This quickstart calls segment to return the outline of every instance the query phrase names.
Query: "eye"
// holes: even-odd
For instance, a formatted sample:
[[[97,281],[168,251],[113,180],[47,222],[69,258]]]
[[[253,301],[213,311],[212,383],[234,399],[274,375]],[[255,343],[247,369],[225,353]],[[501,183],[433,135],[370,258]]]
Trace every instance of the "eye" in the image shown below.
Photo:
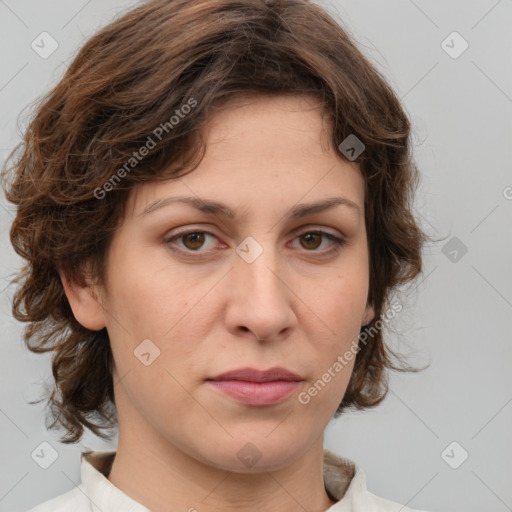
[[[337,252],[347,243],[343,239],[323,230],[310,230],[296,236],[293,240],[299,240],[301,246],[308,252],[328,253]],[[196,230],[192,230],[175,234],[165,239],[164,242],[169,245],[171,250],[189,255],[193,253],[208,253],[212,248],[204,250],[198,250],[204,247],[209,236],[214,239],[218,238],[213,234],[206,231]],[[317,250],[325,240],[330,240],[332,249],[327,251]],[[174,243],[182,238],[182,245]]]
[[[188,250],[194,252],[198,252],[197,249],[200,249],[204,244],[207,237],[209,236],[216,239],[215,235],[205,231],[197,231],[189,231],[176,234],[171,237],[166,239],[165,242],[169,244],[174,241],[179,239],[183,239],[183,243],[185,247],[179,247],[178,251],[179,250]],[[199,251],[202,252],[207,252],[205,251]]]
[[[340,250],[344,246],[346,241],[328,232],[320,230],[316,230],[312,231],[307,231],[297,236],[297,238],[300,242],[301,246],[309,252],[325,252],[315,250],[319,248],[326,239],[332,242],[331,246],[333,247],[332,251],[326,251],[327,253],[336,252]]]

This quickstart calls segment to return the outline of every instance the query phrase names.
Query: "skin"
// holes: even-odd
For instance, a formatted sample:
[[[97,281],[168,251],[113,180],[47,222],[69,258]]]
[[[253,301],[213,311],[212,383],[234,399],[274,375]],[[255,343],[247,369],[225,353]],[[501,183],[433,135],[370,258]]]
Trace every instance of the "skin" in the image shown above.
[[[364,181],[356,164],[343,159],[331,144],[328,125],[312,96],[271,96],[231,104],[213,115],[206,131],[207,152],[199,167],[180,179],[139,184],[131,192],[126,211],[107,256],[107,283],[103,286],[80,287],[62,280],[76,319],[89,329],[108,328],[115,363],[114,378],[119,425],[118,449],[109,480],[129,496],[152,510],[240,511],[324,511],[334,503],[325,492],[322,467],[324,431],[346,392],[354,361],[348,364],[306,405],[300,402],[297,395],[311,387],[356,340],[361,328],[375,316],[368,304],[369,261],[364,214]],[[249,406],[213,388],[204,379],[244,366],[263,369],[282,365],[304,378],[292,396],[277,405]],[[148,204],[164,197],[181,195],[214,199],[237,211],[235,220],[205,214],[186,204],[173,203],[146,215],[139,215]],[[316,201],[335,196],[351,200],[360,210],[342,205],[293,221],[286,212],[296,204]],[[237,254],[236,247],[250,235],[264,251],[250,264]],[[143,339],[150,339],[161,353],[148,367],[133,354]],[[250,441],[262,456],[251,468],[241,462],[236,453]],[[302,236],[316,228],[346,240],[339,252],[331,251],[336,245],[327,238]],[[166,243],[167,237],[185,229],[205,234],[203,244],[188,236]]]

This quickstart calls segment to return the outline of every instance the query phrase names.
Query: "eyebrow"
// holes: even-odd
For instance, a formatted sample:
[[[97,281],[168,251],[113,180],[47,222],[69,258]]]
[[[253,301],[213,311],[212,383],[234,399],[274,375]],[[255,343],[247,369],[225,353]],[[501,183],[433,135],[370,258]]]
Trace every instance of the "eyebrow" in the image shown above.
[[[187,204],[206,214],[220,216],[232,219],[236,218],[236,212],[226,205],[217,201],[204,198],[180,196],[168,197],[159,199],[148,204],[137,216],[145,216],[168,205],[176,203]],[[293,219],[297,219],[325,211],[339,205],[347,206],[358,215],[362,214],[360,208],[356,203],[346,198],[340,197],[332,197],[320,201],[295,205],[287,212],[289,217]]]

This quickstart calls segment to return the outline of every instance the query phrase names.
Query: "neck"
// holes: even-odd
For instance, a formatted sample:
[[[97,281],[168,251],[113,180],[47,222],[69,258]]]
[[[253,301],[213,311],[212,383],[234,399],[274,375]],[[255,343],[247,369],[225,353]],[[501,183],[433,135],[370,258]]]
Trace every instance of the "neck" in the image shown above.
[[[234,473],[197,460],[168,442],[155,435],[153,439],[129,429],[124,431],[120,421],[118,449],[108,479],[123,492],[153,512],[167,512],[171,509],[193,512],[227,512],[244,510],[248,512],[274,511],[285,512],[295,512],[299,510],[318,512],[324,511],[334,504],[325,491],[323,476],[323,435],[319,437],[306,453],[287,468],[269,472]]]

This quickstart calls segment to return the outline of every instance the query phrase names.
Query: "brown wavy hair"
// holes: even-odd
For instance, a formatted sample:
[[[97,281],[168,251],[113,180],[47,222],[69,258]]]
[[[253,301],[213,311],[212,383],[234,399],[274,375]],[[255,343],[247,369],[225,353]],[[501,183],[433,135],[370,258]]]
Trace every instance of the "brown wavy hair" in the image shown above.
[[[62,286],[59,270],[70,280],[83,284],[88,277],[104,284],[106,256],[111,238],[121,221],[128,194],[136,183],[174,178],[194,170],[204,156],[205,142],[199,133],[215,109],[247,94],[314,94],[331,122],[332,139],[335,149],[348,135],[355,134],[366,147],[356,161],[365,180],[365,215],[370,257],[368,303],[374,307],[375,319],[360,332],[373,328],[370,342],[361,344],[346,393],[335,415],[347,408],[363,409],[377,405],[386,395],[388,370],[413,371],[384,342],[382,328],[374,327],[389,306],[390,293],[422,272],[421,249],[428,237],[419,227],[411,211],[419,173],[411,158],[410,123],[396,95],[383,77],[356,46],[348,32],[321,8],[307,0],[152,0],[139,4],[100,30],[81,47],[59,83],[36,103],[23,139],[10,154],[2,170],[2,183],[8,200],[18,207],[9,235],[14,249],[26,261],[14,280],[17,284],[13,302],[13,316],[25,323],[24,342],[33,353],[53,352],[52,371],[55,383],[46,403],[53,422],[47,428],[64,428],[63,443],[78,443],[86,427],[100,437],[111,438],[105,431],[117,426],[112,371],[113,360],[107,330],[91,331],[76,321]],[[154,130],[165,125],[155,147],[126,173],[118,172],[142,146],[157,138]],[[196,105],[174,125],[170,117],[184,112],[192,97]],[[84,263],[90,263],[91,275],[85,276]]]

